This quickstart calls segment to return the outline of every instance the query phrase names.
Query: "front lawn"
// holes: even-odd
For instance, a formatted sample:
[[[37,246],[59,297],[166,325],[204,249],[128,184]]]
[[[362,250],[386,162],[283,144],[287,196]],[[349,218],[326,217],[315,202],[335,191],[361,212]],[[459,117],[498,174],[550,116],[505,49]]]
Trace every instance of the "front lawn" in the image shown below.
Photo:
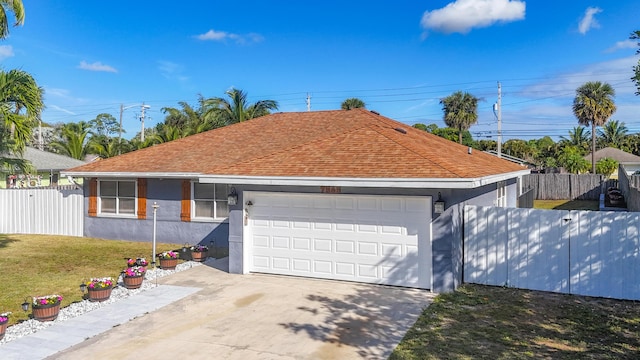
[[[144,257],[151,262],[152,247],[150,243],[134,242],[63,236],[39,235],[8,235],[0,234],[0,313],[11,311],[10,324],[27,319],[30,312],[21,311],[21,304],[27,299],[30,303],[31,297],[55,294],[63,295],[62,307],[83,299],[78,285],[92,277],[112,276],[115,281],[126,265],[125,257]],[[157,252],[179,248],[183,245],[169,244],[157,244]]]
[[[426,309],[392,354],[391,359],[539,359],[637,359],[640,352],[640,303],[515,289],[467,284],[452,293],[438,295],[432,305]]]

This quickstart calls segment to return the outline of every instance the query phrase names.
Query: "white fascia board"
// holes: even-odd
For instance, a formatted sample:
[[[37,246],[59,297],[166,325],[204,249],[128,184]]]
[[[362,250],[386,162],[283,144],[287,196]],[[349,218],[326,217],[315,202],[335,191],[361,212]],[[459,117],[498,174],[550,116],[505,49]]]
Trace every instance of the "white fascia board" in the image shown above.
[[[60,176],[85,177],[108,178],[155,178],[166,179],[173,178],[186,179],[184,178],[196,179],[202,175],[201,173],[170,173],[148,172],[85,172],[81,171],[77,172],[71,171],[63,171]]]
[[[424,178],[420,179],[408,178],[341,178],[299,177],[280,177],[213,175],[203,175],[198,178],[200,183],[222,183],[238,185],[269,185],[292,186],[331,186],[354,187],[377,187],[400,188],[424,188],[447,189],[468,189],[475,188],[489,184],[521,176],[530,173],[530,169],[522,171],[507,173],[479,178]]]

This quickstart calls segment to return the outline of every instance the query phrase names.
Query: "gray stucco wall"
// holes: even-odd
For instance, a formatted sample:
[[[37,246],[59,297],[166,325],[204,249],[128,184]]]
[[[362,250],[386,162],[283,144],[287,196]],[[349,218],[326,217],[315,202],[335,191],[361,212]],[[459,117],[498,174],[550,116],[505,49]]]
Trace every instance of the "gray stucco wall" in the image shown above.
[[[125,218],[105,217],[89,217],[85,210],[84,229],[84,236],[108,239],[115,239],[146,242],[151,242],[153,238],[153,203],[156,202],[159,206],[156,215],[156,241],[160,243],[191,244],[215,245],[217,247],[228,247],[229,221],[207,222],[184,222],[180,220],[181,204],[181,180],[168,180],[148,179],[147,186],[147,218],[143,220]],[[88,181],[85,181],[85,209],[88,209]]]
[[[239,195],[238,204],[231,207],[228,221],[218,222],[180,222],[181,180],[167,180],[149,179],[147,185],[147,220],[101,217],[88,217],[85,212],[85,236],[112,239],[119,239],[139,241],[151,241],[153,232],[153,202],[160,206],[157,213],[157,241],[166,243],[193,244],[198,243],[208,245],[215,240],[215,245],[222,247],[229,246],[230,273],[243,273],[243,191],[314,193],[321,193],[320,187],[236,185],[235,187]],[[494,206],[497,196],[495,183],[474,189],[410,189],[388,188],[361,188],[341,187],[342,194],[432,196],[435,202],[440,194],[445,203],[445,212],[441,214],[433,214],[432,227],[433,291],[440,292],[452,291],[462,283],[463,246],[463,208],[465,204],[485,206]],[[514,208],[517,203],[517,183],[515,178],[507,182],[507,205]],[[88,202],[88,182],[85,180],[85,201]]]

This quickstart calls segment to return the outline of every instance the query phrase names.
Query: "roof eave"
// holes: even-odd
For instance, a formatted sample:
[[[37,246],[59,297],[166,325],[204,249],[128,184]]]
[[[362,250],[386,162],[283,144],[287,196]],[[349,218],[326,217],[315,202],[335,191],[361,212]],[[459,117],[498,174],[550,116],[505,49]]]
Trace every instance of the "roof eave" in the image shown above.
[[[199,173],[187,173],[189,172],[182,173],[160,172],[100,172],[78,171],[62,171],[61,176],[83,177],[110,178],[160,178],[164,179],[173,178],[185,179],[186,178],[195,179],[202,175]]]
[[[353,187],[377,187],[400,188],[425,188],[448,189],[468,189],[480,187],[489,184],[529,174],[531,170],[522,170],[520,171],[499,174],[476,178],[347,178],[325,177],[286,177],[264,176],[242,176],[220,175],[202,175],[198,177],[199,183],[227,183],[237,185],[268,185],[291,186],[330,186]]]

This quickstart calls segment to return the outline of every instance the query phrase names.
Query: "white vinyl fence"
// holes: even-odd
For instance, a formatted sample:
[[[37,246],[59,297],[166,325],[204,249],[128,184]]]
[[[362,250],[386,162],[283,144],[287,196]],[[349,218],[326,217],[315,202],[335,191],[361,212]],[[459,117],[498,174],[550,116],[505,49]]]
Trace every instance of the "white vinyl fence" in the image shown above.
[[[640,212],[626,212],[571,211],[465,206],[464,239],[464,282],[592,296],[634,300],[640,300]]]
[[[2,214],[0,221],[0,233],[41,234],[79,236],[83,236],[83,215],[84,203],[82,189],[65,190],[51,189],[1,189],[0,194],[0,207]]]

